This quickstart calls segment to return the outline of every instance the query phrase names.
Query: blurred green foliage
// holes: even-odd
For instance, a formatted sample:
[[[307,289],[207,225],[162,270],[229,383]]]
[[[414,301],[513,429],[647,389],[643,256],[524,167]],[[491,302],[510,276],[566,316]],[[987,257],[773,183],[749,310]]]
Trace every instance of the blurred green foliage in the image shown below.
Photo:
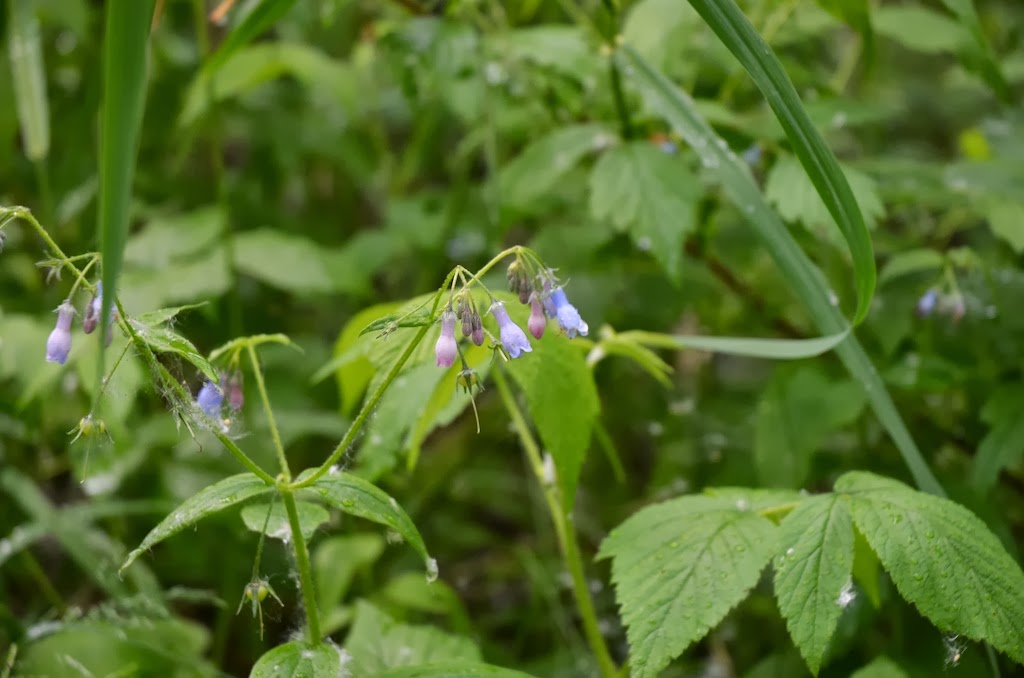
[[[739,156],[806,253],[824,272],[823,287],[851,318],[857,301],[848,245],[768,104],[729,51],[685,0],[238,1],[221,24],[208,19],[221,2],[161,0],[150,37],[145,107],[118,296],[125,310],[146,329],[145,340],[175,378],[196,394],[212,350],[239,336],[284,333],[302,350],[272,343],[260,348],[274,418],[292,470],[316,466],[329,456],[414,329],[358,334],[370,322],[433,290],[457,263],[475,271],[500,249],[527,244],[567,279],[592,341],[634,328],[667,334],[810,338],[823,334],[699,152],[679,138],[638,87],[639,73],[610,67],[608,36],[617,36],[694,98],[695,107]],[[258,504],[222,511],[138,557],[121,579],[118,570],[131,549],[184,500],[241,470],[210,433],[180,426],[181,398],[153,381],[149,365],[118,331],[105,357],[114,376],[96,385],[99,343],[76,334],[68,365],[43,362],[54,310],[68,293],[51,250],[23,223],[7,224],[0,264],[0,657],[14,660],[13,675],[245,675],[288,664],[292,676],[336,671],[342,662],[352,675],[473,675],[480,661],[541,676],[597,676],[544,494],[490,377],[492,353],[473,348],[466,352],[485,388],[475,396],[480,431],[454,373],[434,368],[430,337],[373,412],[339,467],[379,485],[403,507],[391,517],[412,548],[389,545],[395,531],[352,517],[339,498],[329,516],[303,502],[322,630],[335,645],[304,646],[301,596],[285,534],[283,509]],[[1024,6],[1017,0],[744,0],[738,5],[779,57],[811,119],[837,157],[870,231],[880,278],[866,320],[855,331],[934,474],[953,500],[975,512],[999,540],[978,538],[989,563],[1018,562],[1024,536],[1023,328],[1015,310],[1024,291]],[[547,336],[530,357],[507,365],[546,450],[578,536],[601,634],[620,665],[626,658],[630,603],[614,597],[611,566],[593,558],[611,529],[647,505],[710,487],[855,492],[860,469],[911,482],[897,448],[867,405],[871,393],[833,356],[783,363],[621,343],[619,353]],[[96,251],[103,90],[104,4],[84,0],[0,0],[0,205],[26,205],[69,256]],[[951,665],[971,677],[991,671],[983,646],[936,628],[921,615],[954,619],[957,614],[926,597],[913,599],[914,574],[889,566],[907,534],[882,530],[868,518],[871,495],[852,505],[853,531],[842,525],[821,536],[852,550],[853,595],[833,621],[835,634],[807,633],[824,676],[933,676]],[[808,671],[773,600],[773,587],[801,591],[800,579],[764,576],[762,568],[776,555],[765,541],[762,562],[738,561],[722,580],[745,580],[751,594],[709,602],[724,618],[662,675],[803,676]],[[264,468],[275,468],[275,447],[253,377],[244,379],[245,408],[228,425],[231,437]],[[259,576],[265,576],[284,603],[260,602],[266,632],[246,613],[234,615],[249,583],[266,511],[272,511]],[[907,498],[943,536],[944,521],[986,534],[947,505]],[[820,535],[817,513],[802,507],[782,534]],[[768,520],[750,513],[725,526],[754,540]],[[103,432],[84,418],[103,389]],[[427,552],[440,563],[440,579],[429,585],[422,574]],[[740,495],[686,498],[706,507],[735,503]],[[718,578],[690,581],[696,596],[713,594]],[[434,674],[415,674],[416,664],[442,663]],[[1024,674],[1003,655],[1002,676]]]

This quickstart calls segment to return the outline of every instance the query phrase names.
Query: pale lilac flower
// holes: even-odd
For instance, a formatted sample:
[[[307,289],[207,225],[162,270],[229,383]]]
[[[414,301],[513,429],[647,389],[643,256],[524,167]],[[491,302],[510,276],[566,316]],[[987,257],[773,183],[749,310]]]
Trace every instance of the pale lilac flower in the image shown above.
[[[532,348],[523,330],[511,320],[504,306],[503,302],[495,301],[490,308],[490,311],[498,323],[501,343],[504,348],[512,358],[516,358],[525,352],[532,352]]]
[[[587,336],[589,329],[588,325],[582,319],[577,309],[568,300],[563,289],[559,287],[554,289],[551,293],[550,297],[551,301],[555,308],[558,321],[563,330],[570,339],[575,337],[577,333],[582,336]]]
[[[219,417],[223,398],[223,393],[219,387],[212,381],[206,381],[200,390],[196,398],[196,403],[202,412],[209,417],[214,418]]]
[[[531,311],[528,322],[528,330],[537,340],[541,339],[544,333],[546,325],[546,318],[542,303],[535,294],[530,301]]]
[[[455,326],[456,316],[451,310],[447,310],[442,314],[441,321],[442,327],[440,336],[435,344],[436,366],[447,368],[452,366],[458,353],[457,342],[455,338]]]
[[[58,363],[62,365],[66,363],[71,347],[72,338],[70,330],[74,314],[74,307],[66,300],[57,309],[58,316],[54,330],[49,335],[46,346],[46,361]]]
[[[934,310],[938,300],[938,293],[936,289],[931,288],[917,301],[917,312],[920,317],[928,317]]]

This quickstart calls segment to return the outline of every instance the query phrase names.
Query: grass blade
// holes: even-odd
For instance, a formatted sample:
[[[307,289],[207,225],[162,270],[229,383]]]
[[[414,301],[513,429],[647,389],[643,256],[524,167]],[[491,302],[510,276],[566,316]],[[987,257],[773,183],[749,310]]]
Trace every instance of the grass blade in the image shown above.
[[[769,103],[786,134],[796,154],[827,208],[842,232],[851,251],[857,294],[857,306],[853,324],[859,324],[866,316],[876,283],[876,272],[871,240],[853,193],[834,156],[809,118],[790,79],[769,46],[761,37],[733,0],[689,0],[691,4],[748,72]]]
[[[33,0],[10,0],[8,4],[8,47],[16,105],[23,141],[25,155],[35,163],[47,157],[50,144],[49,110],[39,24],[36,14]]]
[[[106,10],[106,25],[103,56],[103,90],[101,126],[99,210],[100,247],[102,256],[103,303],[100,318],[108,318],[113,311],[118,279],[122,264],[129,222],[129,206],[146,90],[147,60],[147,44],[155,0],[109,0]],[[100,386],[105,370],[102,350],[98,364],[96,394],[102,393]],[[106,322],[99,322],[99,340],[103,346],[111,329]]]
[[[207,73],[212,73],[225,63],[237,50],[249,43],[284,16],[295,5],[295,0],[263,0],[254,7],[228,35],[221,45],[205,64],[204,69]]]
[[[766,203],[746,164],[738,158],[699,115],[691,99],[627,45],[617,56],[631,66],[648,106],[665,119],[681,137],[701,155],[705,167],[712,171],[727,196],[735,203],[768,250],[789,284],[808,309],[821,332],[827,335],[841,334],[849,329],[849,323],[837,307],[822,274],[805,254],[779,217]],[[914,442],[875,368],[852,332],[835,350],[849,371],[861,384],[877,416],[896,444],[917,486],[925,491],[940,495],[944,493]]]

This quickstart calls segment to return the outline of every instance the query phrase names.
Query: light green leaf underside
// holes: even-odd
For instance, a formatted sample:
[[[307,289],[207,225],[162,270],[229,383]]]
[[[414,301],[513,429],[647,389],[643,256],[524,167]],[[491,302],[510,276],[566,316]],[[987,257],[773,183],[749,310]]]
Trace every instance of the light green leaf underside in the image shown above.
[[[264,525],[266,525],[265,535],[287,542],[291,541],[291,529],[288,516],[283,502],[274,501],[272,506],[265,502],[251,504],[242,508],[241,517],[243,522],[249,530],[259,533],[264,531]],[[329,513],[320,505],[299,500],[296,504],[298,518],[304,540],[310,540],[318,528],[329,520]],[[268,522],[268,508],[270,513]]]

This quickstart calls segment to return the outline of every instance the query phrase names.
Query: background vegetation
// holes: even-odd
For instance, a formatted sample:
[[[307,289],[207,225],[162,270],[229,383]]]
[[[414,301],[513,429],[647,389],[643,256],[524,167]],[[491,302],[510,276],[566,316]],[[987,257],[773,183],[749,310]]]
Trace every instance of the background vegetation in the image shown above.
[[[155,5],[81,0],[0,0],[0,207],[25,206],[54,240],[48,244],[18,210],[0,212],[0,639],[6,675],[245,675],[269,649],[305,637],[307,622],[282,507],[230,508],[155,546],[119,576],[127,554],[185,498],[243,469],[187,407],[211,352],[236,337],[282,333],[300,348],[265,343],[259,354],[277,431],[293,471],[327,460],[415,328],[357,336],[367,324],[436,289],[456,264],[475,272],[506,246],[527,245],[562,277],[591,334],[570,343],[550,326],[535,355],[512,361],[469,351],[484,390],[455,396],[455,375],[433,366],[434,329],[340,457],[339,468],[381,486],[411,515],[441,575],[428,585],[417,549],[390,544],[392,532],[338,510],[305,515],[322,632],[347,651],[353,676],[453,659],[481,661],[545,677],[607,674],[587,624],[593,620],[614,664],[651,676],[796,676],[813,668],[828,676],[1024,675],[1024,601],[1017,585],[1024,520],[1024,420],[1020,415],[1024,221],[1024,5],[1015,0],[968,1],[742,0],[738,6],[774,52],[802,101],[770,96],[775,59],[711,0],[242,1],[162,0]],[[978,516],[995,536],[953,564],[947,551],[929,552],[932,588],[916,594],[882,543],[889,529],[894,550],[910,542],[895,518],[874,533],[854,499],[849,562],[829,633],[803,638],[764,556],[747,586],[697,585],[681,607],[709,609],[663,622],[681,635],[639,656],[624,562],[643,543],[606,536],[644,506],[711,488],[744,487],[781,492],[712,495],[758,509],[802,501],[784,490],[866,492],[858,469],[952,498]],[[76,280],[53,245],[70,256],[103,251],[86,279],[113,290],[172,379],[163,378],[118,320],[109,350],[77,330],[66,366],[44,362],[54,314]],[[227,434],[264,469],[277,469],[274,438],[244,344],[244,405],[226,424]],[[564,522],[522,451],[527,434],[508,413],[518,400],[557,467]],[[729,347],[677,339],[681,334],[827,340],[818,346],[742,344],[737,352],[805,356],[790,362],[685,349]],[[561,529],[575,530],[593,610],[582,612]],[[990,563],[1007,577],[994,601],[959,582]],[[721,578],[744,577],[742,563],[693,553],[678,556]],[[839,160],[838,185],[815,156],[808,120]],[[914,503],[969,533],[988,534],[946,504]],[[824,275],[800,278],[804,259],[786,249],[787,232]],[[568,457],[583,464],[573,502]],[[256,611],[244,594],[259,599],[261,576],[273,590]],[[167,320],[146,313],[195,303]],[[494,269],[490,289],[504,287],[503,270]],[[692,95],[680,104],[660,84]],[[710,122],[722,145],[694,125]]]

